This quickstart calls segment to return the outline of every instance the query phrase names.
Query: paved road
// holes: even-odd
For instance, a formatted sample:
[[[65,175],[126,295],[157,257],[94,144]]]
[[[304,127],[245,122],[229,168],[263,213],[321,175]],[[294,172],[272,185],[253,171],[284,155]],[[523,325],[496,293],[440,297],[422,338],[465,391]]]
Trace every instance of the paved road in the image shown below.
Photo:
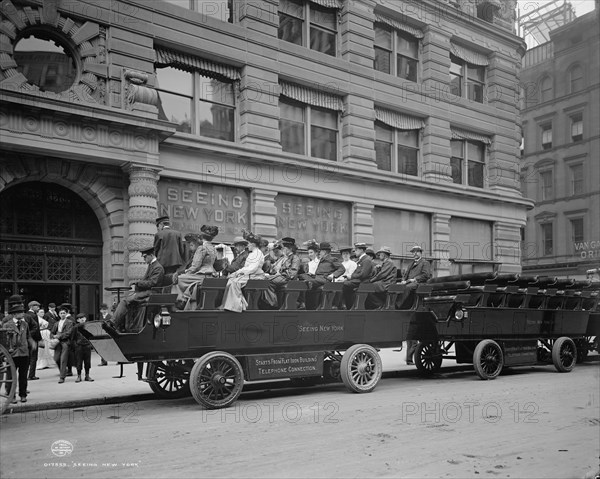
[[[243,394],[233,408],[205,412],[190,398],[173,401],[152,401],[13,414],[3,418],[0,446],[2,478],[139,477],[502,477],[539,478],[592,477],[599,472],[600,438],[600,369],[597,362],[580,365],[570,374],[558,374],[552,366],[516,369],[491,382],[478,380],[470,367],[445,373],[432,379],[420,379],[414,370],[400,372],[399,377],[384,379],[372,394],[351,394],[340,384],[312,388]],[[69,455],[58,456],[62,450],[72,451]]]

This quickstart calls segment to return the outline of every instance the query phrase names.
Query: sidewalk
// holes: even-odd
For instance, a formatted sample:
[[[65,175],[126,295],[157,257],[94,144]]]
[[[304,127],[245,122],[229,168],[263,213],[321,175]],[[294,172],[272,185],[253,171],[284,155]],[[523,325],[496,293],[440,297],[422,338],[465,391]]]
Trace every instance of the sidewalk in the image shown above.
[[[26,412],[109,404],[149,400],[157,398],[146,382],[137,380],[137,367],[136,363],[123,365],[123,378],[116,378],[120,373],[120,366],[116,363],[110,363],[106,366],[99,367],[100,358],[93,350],[92,357],[90,375],[95,381],[75,383],[76,375],[67,377],[64,383],[58,384],[59,375],[58,368],[37,370],[36,375],[41,379],[27,382],[29,392],[26,403],[10,404],[4,414],[18,414]],[[406,366],[404,361],[405,351],[398,352],[392,349],[384,349],[379,352],[382,360],[384,374],[404,370],[415,370],[415,366]]]
[[[120,375],[120,366],[116,363],[109,362],[107,366],[99,367],[100,358],[93,350],[92,354],[90,375],[94,382],[85,382],[75,383],[76,375],[67,377],[62,385],[58,383],[59,373],[57,368],[37,370],[36,375],[41,379],[28,382],[28,394],[26,403],[10,404],[4,413],[7,414],[61,408],[81,407],[85,406],[145,400],[156,398],[148,384],[137,380],[137,367],[136,363],[123,365],[123,378],[113,378]],[[19,400],[18,393],[15,398]]]

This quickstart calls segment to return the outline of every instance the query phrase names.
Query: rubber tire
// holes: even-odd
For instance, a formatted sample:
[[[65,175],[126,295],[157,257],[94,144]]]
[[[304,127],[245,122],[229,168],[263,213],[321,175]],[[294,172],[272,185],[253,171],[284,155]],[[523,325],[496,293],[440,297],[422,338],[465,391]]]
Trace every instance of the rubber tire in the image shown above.
[[[244,375],[241,365],[235,357],[228,353],[220,351],[215,351],[204,355],[195,363],[190,376],[190,387],[192,395],[199,404],[208,409],[215,409],[227,407],[237,400],[242,391],[244,383]],[[213,382],[216,378],[217,374],[222,375],[223,382],[216,384]],[[217,387],[217,395],[222,397],[211,397],[213,392],[207,393],[206,389],[211,388],[214,392]],[[226,383],[229,387],[223,388]]]
[[[429,376],[439,371],[443,360],[443,357],[441,351],[437,342],[429,342],[425,343],[419,342],[415,349],[414,355],[413,355],[415,364],[418,371],[425,376]],[[432,350],[435,347],[439,352],[439,354],[434,354]]]
[[[504,365],[504,361],[502,349],[499,344],[492,340],[486,339],[478,343],[473,354],[473,362],[476,374],[483,380],[491,380],[496,378],[501,372]],[[493,369],[490,368],[491,365]]]
[[[179,362],[179,360],[167,361],[149,362],[148,369],[147,379],[148,377],[150,387],[157,396],[164,399],[176,399],[186,397],[190,395],[189,372],[185,376],[185,378],[173,377],[167,377],[165,369],[169,369],[170,365],[167,363]],[[160,378],[158,382],[152,380],[156,378],[157,374],[158,374]],[[162,367],[157,365],[162,363]]]
[[[569,372],[573,370],[577,361],[577,349],[573,339],[566,337],[559,337],[554,343],[552,350],[552,361],[558,372]]]
[[[352,346],[343,354],[340,369],[341,378],[346,388],[353,392],[360,393],[367,393],[372,391],[377,385],[382,375],[382,364],[381,359],[376,349],[366,344],[358,344]]]

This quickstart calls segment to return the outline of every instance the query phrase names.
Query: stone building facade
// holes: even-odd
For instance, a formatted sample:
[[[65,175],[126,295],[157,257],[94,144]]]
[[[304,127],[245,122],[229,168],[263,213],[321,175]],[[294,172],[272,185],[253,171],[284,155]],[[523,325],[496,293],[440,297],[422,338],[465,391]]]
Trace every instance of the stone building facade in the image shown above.
[[[522,115],[524,138],[521,177],[523,195],[536,200],[535,208],[528,212],[528,222],[523,231],[523,270],[529,273],[582,279],[586,277],[586,270],[600,267],[600,67],[598,53],[600,38],[598,8],[566,25],[551,32],[551,41],[527,52],[524,58],[522,77],[524,87],[524,101]]]
[[[176,229],[196,232],[202,224],[216,224],[221,231],[215,241],[229,242],[245,227],[269,239],[292,235],[299,243],[313,238],[332,242],[335,248],[361,240],[376,248],[390,246],[399,265],[409,260],[409,248],[417,242],[434,263],[437,274],[484,271],[520,272],[520,232],[532,203],[522,197],[519,184],[518,77],[525,45],[513,32],[515,2],[488,1],[288,0],[204,0],[136,1],[2,0],[0,29],[0,201],[9,206],[0,213],[0,275],[2,299],[17,291],[44,301],[68,301],[95,312],[99,301],[113,301],[106,287],[122,285],[142,275],[145,267],[137,249],[152,242],[157,215],[169,214]]]

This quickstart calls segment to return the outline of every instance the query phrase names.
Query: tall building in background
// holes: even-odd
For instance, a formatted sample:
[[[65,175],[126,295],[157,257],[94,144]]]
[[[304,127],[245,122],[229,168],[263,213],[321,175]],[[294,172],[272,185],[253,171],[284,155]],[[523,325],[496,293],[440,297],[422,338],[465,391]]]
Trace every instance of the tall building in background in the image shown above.
[[[0,39],[0,202],[0,266],[1,300],[16,292],[43,302],[70,301],[86,312],[97,311],[98,302],[114,299],[104,288],[121,286],[143,275],[145,266],[137,250],[152,243],[156,216],[169,214],[176,229],[197,232],[204,223],[219,226],[218,242],[231,242],[245,227],[269,239],[291,235],[299,243],[312,239],[331,242],[335,248],[358,241],[391,247],[394,261],[401,267],[410,259],[410,248],[420,243],[438,275],[484,271],[520,272],[520,232],[532,203],[522,197],[519,184],[518,74],[525,48],[523,40],[515,35],[515,1],[261,0],[83,1],[3,0]]]
[[[535,208],[528,212],[528,222],[523,231],[523,270],[527,273],[585,278],[586,269],[600,267],[600,82],[598,9],[550,32],[550,41],[528,51],[523,60],[522,80],[524,87],[524,102],[522,112],[524,137],[521,176],[523,195],[535,200]]]

